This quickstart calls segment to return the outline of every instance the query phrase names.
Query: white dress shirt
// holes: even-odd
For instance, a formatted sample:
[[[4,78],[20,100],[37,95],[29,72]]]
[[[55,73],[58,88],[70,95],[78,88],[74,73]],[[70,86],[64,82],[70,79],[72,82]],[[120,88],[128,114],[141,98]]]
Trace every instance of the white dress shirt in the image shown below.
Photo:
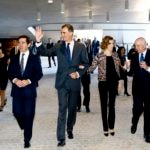
[[[73,51],[74,45],[74,40],[70,42],[69,41],[69,45],[71,57],[72,58]],[[66,46],[67,48],[67,44],[68,44],[66,41]]]
[[[23,65],[23,70],[25,70],[28,58],[29,54],[29,50],[25,51],[27,52],[20,52],[20,58],[19,59],[21,63],[21,58],[23,53],[24,55],[24,65],[23,63],[24,67]]]

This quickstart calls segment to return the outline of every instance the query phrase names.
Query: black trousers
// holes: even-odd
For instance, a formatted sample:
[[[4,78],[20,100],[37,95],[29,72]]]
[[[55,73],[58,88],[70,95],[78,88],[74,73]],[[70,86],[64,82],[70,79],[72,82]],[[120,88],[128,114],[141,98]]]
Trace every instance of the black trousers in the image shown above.
[[[144,104],[142,99],[142,95],[141,97],[140,92],[139,94],[137,93],[138,94],[133,94],[133,102],[132,115],[133,113],[132,120],[132,125],[137,126],[139,119],[144,110],[144,108],[143,104]]]
[[[146,97],[150,94],[148,94],[144,96],[144,135],[150,135],[150,102],[149,98]]]
[[[117,90],[118,82],[114,83],[109,83],[106,81],[99,81],[98,87],[99,89],[100,98],[101,106],[101,112],[103,125],[103,129],[104,131],[108,131],[108,129],[114,129],[115,121],[115,103]]]
[[[81,81],[83,88],[83,93],[84,97],[83,101],[83,105],[89,107],[90,99],[90,74],[85,74],[81,77]],[[82,102],[81,97],[81,93],[80,93],[77,104],[77,106],[80,110],[81,106],[81,100]]]
[[[13,112],[14,116],[16,119],[20,128],[23,130],[24,130],[24,140],[25,142],[29,142],[31,140],[32,136],[32,131],[33,123],[35,112],[35,100],[36,102],[35,98],[29,98],[25,97],[21,96],[23,97],[13,97]]]
[[[53,54],[52,56],[48,56],[48,59],[49,67],[51,67],[51,57],[54,63],[55,66],[56,64],[55,59]]]
[[[66,123],[67,121],[67,131],[72,131],[76,121],[76,112],[77,102],[80,92],[78,91],[73,91],[63,88],[58,90],[58,101],[59,105],[57,127],[57,139],[58,141],[63,140],[65,139],[65,135]],[[67,112],[68,109],[68,114]]]
[[[144,135],[149,135],[150,133],[150,114],[149,116],[150,112],[150,102],[148,96],[149,98],[149,91],[146,89],[142,90],[141,88],[141,91],[136,93],[133,93],[133,106],[132,110],[133,114],[132,119],[132,124],[136,126],[137,126],[139,119],[142,113],[144,112]]]
[[[120,77],[121,75],[120,79],[124,81],[124,94],[128,93],[128,84],[127,71],[126,70],[122,70],[122,69],[121,67],[120,74],[121,74]]]

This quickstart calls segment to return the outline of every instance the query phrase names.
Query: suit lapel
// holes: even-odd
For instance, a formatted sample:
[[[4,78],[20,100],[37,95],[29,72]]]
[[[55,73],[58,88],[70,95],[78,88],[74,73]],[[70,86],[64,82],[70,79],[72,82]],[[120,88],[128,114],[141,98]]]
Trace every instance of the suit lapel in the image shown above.
[[[145,60],[148,66],[150,66],[150,50],[148,49],[145,56]]]
[[[78,51],[77,52],[78,46],[76,42],[74,44],[72,56],[72,63],[74,59],[74,56],[78,56],[76,54]]]
[[[29,67],[30,67],[30,62],[31,64],[30,60],[31,62],[31,53],[29,51],[29,57],[28,55],[27,61],[24,72],[24,74],[27,72]]]
[[[67,54],[66,53],[66,46],[64,41],[63,41],[60,47],[60,50],[63,55]]]
[[[20,66],[21,68],[20,63],[20,52],[15,56],[17,57],[16,61],[17,59],[16,63],[20,76],[21,74],[21,70]]]

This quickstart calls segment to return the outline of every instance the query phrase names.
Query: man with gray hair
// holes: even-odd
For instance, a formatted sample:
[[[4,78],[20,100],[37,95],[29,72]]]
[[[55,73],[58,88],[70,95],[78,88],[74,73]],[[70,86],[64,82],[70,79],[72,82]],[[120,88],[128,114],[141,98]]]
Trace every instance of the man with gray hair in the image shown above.
[[[150,143],[150,101],[150,87],[149,89],[150,83],[150,50],[148,49],[147,48],[147,44],[146,40],[142,37],[140,37],[135,40],[135,48],[137,52],[133,56],[130,63],[129,62],[128,66],[130,69],[128,73],[129,75],[133,75],[132,91],[133,97],[133,108],[132,110],[133,114],[132,121],[131,132],[133,135],[136,131],[139,118],[144,111],[144,134],[145,142]]]

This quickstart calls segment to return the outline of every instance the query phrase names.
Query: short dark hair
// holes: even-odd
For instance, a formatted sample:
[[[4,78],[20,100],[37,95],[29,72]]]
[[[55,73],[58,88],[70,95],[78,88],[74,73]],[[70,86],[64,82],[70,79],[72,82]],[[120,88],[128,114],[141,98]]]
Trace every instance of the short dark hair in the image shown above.
[[[72,25],[70,24],[65,24],[63,25],[62,25],[61,29],[62,27],[62,29],[66,27],[68,30],[68,31],[73,32],[74,32],[74,29]]]
[[[18,40],[22,38],[25,38],[27,43],[27,44],[31,43],[31,42],[30,38],[26,35],[22,35],[18,37]]]

